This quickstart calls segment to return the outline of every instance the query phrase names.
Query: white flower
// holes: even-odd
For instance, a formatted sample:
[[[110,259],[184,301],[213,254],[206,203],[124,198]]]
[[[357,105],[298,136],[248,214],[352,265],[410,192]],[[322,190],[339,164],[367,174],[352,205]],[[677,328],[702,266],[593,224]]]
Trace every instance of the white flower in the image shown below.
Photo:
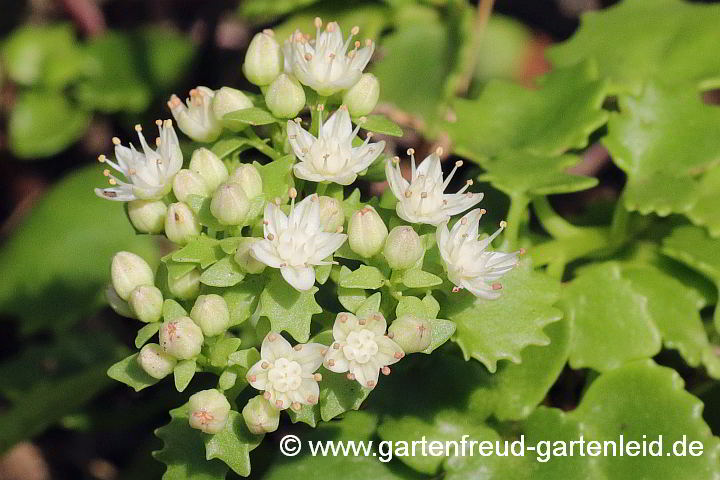
[[[264,392],[264,398],[279,409],[284,409],[291,407],[295,410],[299,409],[301,405],[313,405],[317,403],[319,398],[319,388],[318,383],[323,377],[318,373],[314,373],[322,364],[327,347],[318,343],[299,344],[294,347],[278,333],[270,332],[263,341],[261,348],[261,359],[249,369],[246,377],[249,383],[256,389]]]
[[[453,291],[465,288],[477,297],[488,299],[494,299],[500,296],[501,284],[495,282],[518,264],[518,256],[523,250],[510,253],[490,251],[486,250],[491,242],[501,233],[507,224],[503,221],[497,231],[485,239],[478,239],[479,220],[484,213],[485,209],[475,209],[462,217],[449,232],[446,222],[439,226],[436,234],[438,247],[447,270],[449,280],[457,286]]]
[[[183,161],[178,139],[170,120],[163,121],[158,120],[159,134],[156,151],[149,147],[142,133],[141,125],[135,125],[142,149],[142,153],[137,151],[131,143],[129,147],[124,147],[118,138],[114,137],[116,163],[111,161],[104,155],[99,155],[98,160],[102,163],[106,163],[123,176],[125,180],[121,180],[107,169],[103,172],[113,187],[102,189],[95,189],[95,193],[100,197],[112,200],[125,202],[138,199],[147,200],[153,200],[160,199],[170,192],[174,177],[181,168]]]
[[[390,188],[398,200],[396,211],[401,218],[412,223],[422,223],[436,225],[448,220],[452,215],[460,213],[482,201],[483,193],[464,192],[473,183],[470,179],[456,194],[445,194],[444,192],[462,161],[458,161],[449,176],[443,181],[440,157],[443,149],[439,148],[430,155],[416,168],[414,148],[407,151],[411,158],[411,179],[409,183],[403,176],[400,168],[398,156],[386,162],[386,175]]]
[[[328,96],[339,91],[352,87],[360,78],[374,51],[374,43],[368,39],[362,49],[359,41],[354,42],[354,49],[348,52],[353,36],[358,34],[359,30],[357,26],[353,27],[350,35],[345,41],[338,23],[332,22],[327,24],[325,31],[321,31],[322,23],[321,18],[315,18],[316,36],[315,40],[310,40],[298,30],[284,43],[283,48],[284,60],[286,73],[293,73],[301,83],[312,88],[323,96]]]
[[[284,279],[297,290],[309,290],[315,282],[314,265],[324,265],[331,263],[323,260],[331,255],[345,242],[347,234],[324,232],[321,224],[319,199],[317,195],[310,196],[295,205],[296,190],[291,189],[290,195],[292,199],[290,214],[286,216],[278,206],[272,203],[266,205],[264,213],[264,239],[253,243],[251,247],[251,256],[268,266],[280,269]]]
[[[325,356],[324,365],[328,370],[338,373],[348,372],[348,378],[358,381],[363,387],[374,388],[377,384],[380,370],[387,376],[390,372],[388,365],[396,363],[405,355],[401,347],[395,342],[385,335],[387,324],[385,319],[379,312],[364,319],[358,319],[355,315],[348,313],[339,313],[333,327],[334,342],[328,350]]]
[[[385,145],[384,141],[369,144],[372,134],[368,133],[365,141],[361,146],[353,147],[352,142],[359,130],[359,125],[353,130],[350,116],[346,107],[342,106],[323,124],[321,115],[318,135],[318,139],[302,128],[298,122],[288,121],[287,128],[289,141],[299,162],[294,165],[294,172],[296,177],[316,182],[324,181],[337,183],[343,185],[349,185],[357,178],[357,174],[368,168],[382,152]]]
[[[186,98],[186,105],[177,96],[173,94],[168,102],[168,105],[177,123],[180,130],[193,140],[200,142],[211,142],[217,139],[222,131],[222,125],[215,115],[212,106],[215,92],[207,87],[200,86],[189,91],[190,98]]]

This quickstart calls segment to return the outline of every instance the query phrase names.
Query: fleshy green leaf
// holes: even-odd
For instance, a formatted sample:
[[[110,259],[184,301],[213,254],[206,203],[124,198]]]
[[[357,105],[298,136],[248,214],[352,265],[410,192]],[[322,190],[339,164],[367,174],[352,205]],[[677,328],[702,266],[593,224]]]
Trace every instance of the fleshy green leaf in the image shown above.
[[[180,317],[188,315],[187,311],[176,301],[172,299],[166,299],[163,304],[163,317],[164,321],[170,321]]]
[[[272,201],[276,198],[287,200],[289,190],[294,184],[291,172],[295,158],[294,155],[288,155],[263,165],[255,162],[252,164],[258,169],[263,181],[263,192],[267,201]]]
[[[310,335],[310,326],[312,315],[323,312],[323,310],[315,300],[315,294],[319,288],[313,287],[307,291],[297,291],[292,287],[279,275],[274,275],[261,294],[259,308],[260,315],[269,318],[272,330],[277,332],[286,331],[298,342],[307,342]]]
[[[200,282],[208,286],[221,287],[230,287],[235,285],[242,281],[245,275],[240,269],[230,255],[220,260],[202,273],[200,278]]]
[[[225,429],[217,434],[204,436],[205,448],[206,456],[207,460],[220,459],[239,475],[246,477],[250,474],[251,468],[249,452],[258,446],[263,437],[253,434],[249,431],[241,414],[235,411],[231,411]]]
[[[339,285],[344,288],[375,289],[381,288],[385,283],[386,279],[380,270],[374,267],[363,265],[361,265],[357,270],[353,271],[341,279]]]
[[[133,388],[136,392],[153,385],[159,381],[148,374],[142,369],[137,361],[138,354],[135,353],[111,366],[107,372],[108,377],[123,383]]]
[[[363,387],[356,381],[347,379],[345,375],[328,371],[323,368],[321,371],[323,379],[320,383],[320,396],[319,405],[322,421],[329,421],[337,416],[350,410],[358,410],[371,391],[370,389]]]
[[[248,319],[253,313],[257,307],[262,292],[264,287],[264,278],[258,276],[252,275],[247,277],[240,283],[232,287],[225,288],[211,293],[216,293],[222,296],[228,304],[232,326],[239,325]]]
[[[391,136],[399,137],[403,137],[403,130],[396,124],[383,115],[367,115],[366,121],[359,123],[364,130]],[[356,122],[359,122],[359,119],[355,119]]]
[[[218,222],[218,221],[211,213],[210,208],[211,198],[192,194],[187,197],[185,202],[190,208],[196,216],[197,219],[200,224],[216,230],[224,230],[226,227]]]
[[[454,322],[457,328],[453,340],[460,346],[466,359],[473,358],[483,363],[491,372],[495,372],[498,359],[508,359],[515,363],[521,363],[520,352],[529,345],[543,346],[549,344],[549,339],[542,331],[545,326],[562,318],[562,312],[552,306],[559,299],[560,287],[558,283],[545,275],[531,270],[529,264],[521,264],[502,279],[503,291],[501,298],[493,300],[476,299],[469,293],[459,297],[457,301],[451,296],[447,306],[446,317]]]
[[[380,306],[382,299],[381,292],[376,292],[370,296],[364,301],[360,305],[354,313],[360,318],[364,318],[368,316],[376,313],[380,311]]]
[[[159,331],[161,324],[160,322],[155,322],[148,324],[139,329],[135,339],[135,347],[139,349],[151,338]]]
[[[175,262],[186,263],[198,263],[202,268],[206,268],[226,256],[225,255],[217,240],[203,235],[198,237],[190,242],[179,250],[173,253],[172,258]]]
[[[175,387],[178,392],[182,392],[186,389],[196,372],[197,365],[195,359],[189,359],[178,362],[173,371]]]
[[[401,280],[404,285],[409,288],[426,288],[442,284],[442,279],[439,277],[428,272],[423,271],[419,269],[412,269],[400,272]]]
[[[232,136],[234,137],[224,138],[219,140],[212,146],[211,151],[217,155],[221,159],[228,157],[235,152],[250,148],[247,138]]]
[[[691,210],[687,212],[687,215],[694,224],[706,227],[712,237],[716,238],[720,237],[720,211],[715,204],[716,199],[720,191],[720,167],[715,166],[702,176],[698,186],[698,198]]]
[[[236,129],[244,127],[248,125],[256,126],[274,123],[283,123],[282,121],[277,119],[269,112],[260,108],[253,107],[230,112],[223,116],[223,125],[227,128],[232,129]]]
[[[155,90],[162,93],[174,87],[188,70],[195,54],[195,46],[188,36],[168,28],[153,26],[141,29],[134,37],[140,43],[145,70],[145,75]],[[169,56],[168,52],[173,52]]]

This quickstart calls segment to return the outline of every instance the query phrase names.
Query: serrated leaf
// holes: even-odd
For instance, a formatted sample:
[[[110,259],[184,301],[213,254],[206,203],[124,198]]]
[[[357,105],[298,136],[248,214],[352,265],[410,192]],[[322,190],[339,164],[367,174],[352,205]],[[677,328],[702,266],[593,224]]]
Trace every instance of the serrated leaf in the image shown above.
[[[427,311],[426,306],[420,298],[412,296],[402,296],[399,300],[395,311],[397,319],[398,318],[404,315],[414,315],[421,318],[427,318],[430,316]]]
[[[403,129],[383,115],[367,115],[364,122],[359,123],[362,129],[373,132],[391,136],[399,137],[403,137]],[[353,119],[358,123],[360,119]]]
[[[192,240],[186,245],[172,254],[172,261],[183,263],[195,263],[200,264],[201,268],[206,268],[226,256],[220,247],[218,240],[202,235]]]
[[[370,296],[364,301],[360,305],[354,313],[360,318],[365,318],[380,311],[380,306],[382,299],[381,292],[376,292]]]
[[[217,434],[205,436],[205,451],[207,460],[217,459],[221,460],[231,468],[236,474],[246,477],[250,474],[251,468],[249,452],[258,446],[262,440],[263,436],[253,434],[249,431],[241,414],[235,411],[231,411],[225,429]]]
[[[556,70],[541,78],[538,89],[531,90],[509,82],[499,80],[489,82],[478,99],[474,100],[457,99],[453,104],[457,120],[446,125],[458,153],[482,164],[488,158],[507,151],[527,151],[536,155],[557,156],[573,148],[581,148],[587,146],[589,134],[607,122],[607,113],[601,107],[606,94],[605,84],[597,79],[596,69],[588,62],[567,68]]]
[[[694,177],[716,163],[720,153],[720,108],[703,104],[696,92],[663,88],[655,84],[648,84],[638,97],[624,96],[619,97],[620,112],[612,114],[608,123],[608,135],[602,140],[610,152],[614,162],[628,174],[628,182],[623,196],[626,207],[644,214],[652,212],[662,215],[687,212],[698,202],[700,191]]]
[[[201,225],[217,230],[223,230],[227,227],[219,223],[217,219],[211,213],[210,208],[211,198],[192,194],[187,196],[185,202],[193,212]]]
[[[292,177],[291,172],[295,159],[294,155],[287,155],[279,159],[274,160],[264,165],[254,162],[253,164],[257,169],[261,176],[263,183],[263,192],[267,201],[272,201],[277,198],[287,201],[289,188],[294,185],[294,181]]]
[[[552,306],[559,299],[560,287],[558,282],[541,273],[532,271],[528,263],[520,265],[502,279],[503,291],[501,298],[493,300],[476,299],[468,293],[448,303],[446,314],[440,313],[454,322],[457,328],[453,339],[460,347],[466,360],[472,357],[481,362],[492,372],[496,371],[498,359],[507,359],[515,363],[521,363],[520,352],[529,345],[548,345],[549,339],[542,331],[545,326],[562,318],[562,312]]]
[[[231,326],[236,326],[246,321],[253,313],[257,307],[262,292],[264,287],[265,278],[257,275],[252,275],[247,277],[240,283],[234,286],[217,290],[209,293],[216,293],[222,296],[225,300],[228,306],[230,312]]]
[[[716,200],[720,192],[720,167],[715,166],[702,176],[698,186],[698,196],[696,201],[692,208],[686,214],[694,224],[706,227],[712,237],[716,238],[720,237],[720,210],[716,205]]]
[[[219,140],[212,146],[211,151],[217,155],[221,160],[240,150],[241,151],[250,147],[248,143],[248,139],[244,137],[231,137],[225,138]]]
[[[440,305],[436,299],[429,292],[423,297],[422,301],[426,309],[426,312],[429,318],[436,318],[438,314],[440,309]]]
[[[350,410],[355,410],[359,409],[363,402],[372,390],[361,386],[357,381],[347,379],[345,375],[328,371],[323,368],[322,373],[323,379],[320,385],[320,396],[319,405],[321,417],[323,421],[328,421]]]
[[[316,405],[303,405],[300,410],[296,411],[292,409],[288,409],[287,411],[292,423],[304,423],[314,428],[316,427],[321,420],[319,409]]]
[[[563,303],[567,318],[573,324],[573,337],[569,360],[571,366],[575,369],[589,367],[599,371],[607,371],[633,360],[652,357],[661,350],[661,336],[650,315],[646,298],[633,290],[630,282],[622,278],[620,266],[616,263],[606,263],[593,265],[581,271],[563,292]]]
[[[175,387],[178,392],[183,392],[187,387],[194,376],[197,368],[196,361],[193,359],[189,359],[185,360],[182,360],[177,363],[173,371]]]
[[[386,279],[380,270],[375,267],[365,265],[361,265],[358,269],[348,274],[341,279],[339,285],[344,288],[377,289],[381,288],[385,283]]]
[[[187,311],[176,301],[172,299],[166,299],[163,304],[163,317],[164,321],[170,321],[180,317],[188,315]]]
[[[208,286],[221,287],[231,287],[241,282],[245,276],[230,255],[220,260],[202,273],[200,278],[200,282]]]
[[[449,340],[456,331],[456,326],[454,322],[447,320],[433,318],[429,318],[428,320],[431,326],[431,340],[430,344],[422,353],[430,354]]]
[[[116,363],[109,368],[107,372],[108,376],[131,387],[137,392],[157,383],[159,380],[152,377],[141,368],[137,361],[138,354],[136,353]]]
[[[423,271],[419,269],[411,269],[402,272],[402,283],[409,288],[426,288],[442,284],[442,279],[428,272]]]
[[[215,344],[211,346],[209,356],[210,364],[215,367],[225,367],[228,363],[230,359],[230,355],[234,353],[240,346],[242,342],[240,338],[226,337],[218,340]]]
[[[720,34],[716,27],[720,21],[720,7],[715,5],[702,6],[679,0],[658,0],[651,2],[640,0],[626,0],[613,7],[583,15],[580,28],[571,39],[550,49],[547,55],[555,66],[567,66],[589,58],[594,58],[598,63],[601,75],[610,81],[611,93],[630,92],[637,93],[646,79],[657,76],[667,83],[692,88],[717,86],[720,81],[720,62],[717,58],[707,59],[704,53],[715,47],[720,41]]]
[[[276,118],[269,112],[263,109],[255,107],[238,110],[228,113],[223,116],[222,122],[225,127],[234,130],[239,128],[243,128],[248,125],[256,126],[274,123],[283,123],[282,121]]]
[[[256,348],[252,347],[252,348],[236,351],[231,353],[228,358],[228,365],[238,365],[248,369],[253,365],[258,362],[261,358],[259,353]]]
[[[136,348],[140,349],[143,345],[159,331],[161,324],[160,322],[155,322],[148,324],[139,329],[134,342]]]
[[[276,332],[287,331],[297,341],[303,343],[309,339],[310,333],[310,325],[312,316],[323,311],[315,300],[315,294],[319,288],[313,287],[307,291],[298,291],[288,285],[280,275],[274,275],[266,286],[260,297],[259,314],[269,319],[272,330]]]

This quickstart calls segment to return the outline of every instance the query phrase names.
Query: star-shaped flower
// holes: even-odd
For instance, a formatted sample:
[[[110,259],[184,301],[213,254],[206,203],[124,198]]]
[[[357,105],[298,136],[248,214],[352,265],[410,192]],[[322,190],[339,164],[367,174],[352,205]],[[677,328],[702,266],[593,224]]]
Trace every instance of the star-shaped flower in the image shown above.
[[[211,142],[217,139],[222,131],[222,125],[215,115],[212,106],[213,99],[215,95],[215,91],[206,87],[200,86],[189,91],[190,97],[186,99],[186,103],[183,103],[176,95],[172,95],[168,103],[168,105],[181,131],[194,140],[200,142]]]

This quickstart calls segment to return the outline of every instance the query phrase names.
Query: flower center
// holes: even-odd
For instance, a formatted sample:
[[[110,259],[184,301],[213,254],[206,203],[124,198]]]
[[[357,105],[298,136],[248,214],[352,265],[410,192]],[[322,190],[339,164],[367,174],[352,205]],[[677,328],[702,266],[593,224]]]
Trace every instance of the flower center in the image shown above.
[[[379,348],[375,339],[375,334],[371,331],[367,329],[361,329],[363,330],[351,332],[347,337],[347,342],[343,349],[343,353],[348,360],[353,360],[362,364],[366,363],[377,354]]]
[[[300,386],[302,381],[302,371],[301,367],[297,362],[289,360],[285,358],[279,358],[274,363],[268,372],[268,378],[269,382],[276,391],[281,392],[285,392],[297,390]]]
[[[277,251],[280,257],[284,260],[291,266],[303,266],[308,260],[315,250],[315,246],[309,241],[313,238],[303,230],[290,227],[279,234],[277,247]]]

